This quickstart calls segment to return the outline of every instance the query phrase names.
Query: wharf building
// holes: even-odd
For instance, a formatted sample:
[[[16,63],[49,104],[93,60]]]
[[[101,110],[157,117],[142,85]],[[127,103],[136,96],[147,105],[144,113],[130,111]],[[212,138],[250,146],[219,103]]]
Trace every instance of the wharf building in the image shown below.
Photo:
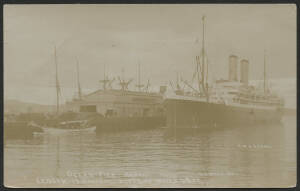
[[[163,115],[164,110],[163,107],[163,97],[161,93],[152,93],[139,91],[135,91],[111,89],[101,89],[96,91],[89,94],[83,96],[79,99],[74,99],[66,103],[67,110],[75,112],[96,112],[101,114],[107,117],[140,117],[159,116]]]

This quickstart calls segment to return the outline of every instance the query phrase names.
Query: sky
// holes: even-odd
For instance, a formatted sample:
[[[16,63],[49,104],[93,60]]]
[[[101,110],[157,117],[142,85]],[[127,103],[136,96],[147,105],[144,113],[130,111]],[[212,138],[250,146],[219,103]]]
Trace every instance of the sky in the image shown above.
[[[56,99],[55,80],[54,47],[56,47],[59,79],[62,91],[62,101],[69,100],[75,94],[77,85],[76,70],[76,59],[79,63],[80,81],[84,93],[88,93],[100,87],[99,80],[103,79],[103,69],[105,64],[106,72],[111,77],[121,76],[123,67],[125,78],[134,78],[131,88],[136,84],[137,76],[137,64],[141,63],[141,80],[145,83],[149,79],[152,87],[168,84],[170,80],[175,80],[177,71],[185,80],[190,80],[196,65],[195,57],[200,54],[202,38],[202,16],[206,15],[205,34],[205,49],[208,56],[210,67],[209,75],[212,79],[227,78],[228,74],[228,56],[232,54],[236,55],[241,59],[248,59],[250,66],[250,79],[258,80],[263,78],[264,49],[266,53],[266,58],[268,78],[273,79],[293,78],[296,82],[296,5],[289,4],[225,5],[192,5],[86,5],[74,4],[72,5],[4,5],[4,99],[17,99],[23,101],[50,104],[54,104]]]

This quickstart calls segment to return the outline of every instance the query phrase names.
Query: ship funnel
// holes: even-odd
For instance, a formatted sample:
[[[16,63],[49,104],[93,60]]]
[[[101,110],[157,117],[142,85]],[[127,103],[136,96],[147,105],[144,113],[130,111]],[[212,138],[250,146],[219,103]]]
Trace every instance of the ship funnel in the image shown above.
[[[241,83],[246,84],[244,85],[248,85],[249,68],[249,61],[245,59],[242,59],[240,62],[240,79]]]
[[[234,55],[230,55],[229,58],[229,71],[228,80],[231,81],[238,81],[238,73],[237,75],[238,69],[237,70],[238,66],[238,57]]]

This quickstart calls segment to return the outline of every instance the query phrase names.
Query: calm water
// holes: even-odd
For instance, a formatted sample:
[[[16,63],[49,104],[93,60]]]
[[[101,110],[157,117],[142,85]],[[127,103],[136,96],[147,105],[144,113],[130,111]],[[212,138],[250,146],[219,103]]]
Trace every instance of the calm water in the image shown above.
[[[281,125],[246,127],[230,127],[199,131],[185,132],[178,131],[174,133],[163,129],[129,132],[107,133],[99,135],[92,133],[60,134],[37,134],[32,139],[22,140],[7,140],[4,150],[4,181],[6,186],[21,187],[284,187],[296,185],[296,117],[284,117]]]

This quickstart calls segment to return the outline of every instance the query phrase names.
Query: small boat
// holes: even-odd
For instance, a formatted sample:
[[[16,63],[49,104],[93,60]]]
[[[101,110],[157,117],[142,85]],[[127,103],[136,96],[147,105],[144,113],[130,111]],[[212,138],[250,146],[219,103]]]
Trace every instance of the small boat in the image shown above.
[[[56,106],[57,112],[56,110],[57,115],[55,116],[58,118],[49,121],[51,123],[47,123],[43,125],[38,125],[34,123],[31,123],[31,126],[38,127],[42,128],[44,133],[55,133],[74,132],[83,132],[81,131],[88,132],[92,132],[96,130],[96,126],[92,125],[87,121],[89,120],[69,120],[71,119],[61,121],[59,118],[63,116],[59,116],[59,103],[60,87],[58,77],[58,71],[56,55],[56,47],[54,50],[55,63],[56,73],[56,93],[57,97],[56,102],[57,100]],[[81,95],[80,85],[79,84],[79,79],[78,77],[78,82],[79,94]],[[78,69],[78,62],[77,64],[77,71]]]
[[[79,120],[75,121],[64,121],[54,126],[48,127],[50,126],[42,126],[41,128],[43,129],[44,133],[59,133],[76,132],[93,132],[96,130],[96,126],[89,125],[87,120]]]

